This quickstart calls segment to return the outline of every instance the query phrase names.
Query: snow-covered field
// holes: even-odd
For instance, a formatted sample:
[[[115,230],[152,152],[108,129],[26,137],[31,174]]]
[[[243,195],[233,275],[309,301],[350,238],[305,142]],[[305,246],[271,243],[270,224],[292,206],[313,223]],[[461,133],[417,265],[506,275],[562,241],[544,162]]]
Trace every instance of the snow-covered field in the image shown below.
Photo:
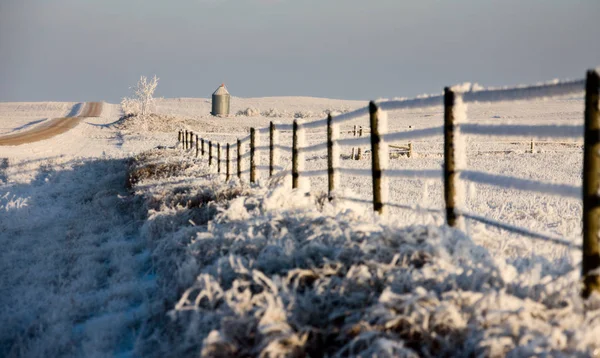
[[[324,200],[325,179],[313,179],[311,196],[291,191],[289,178],[262,179],[259,186],[223,181],[207,163],[176,146],[177,129],[189,129],[207,139],[225,143],[246,136],[250,127],[266,127],[270,121],[289,125],[295,117],[309,121],[321,119],[326,111],[346,112],[365,106],[366,102],[305,98],[234,98],[231,118],[211,118],[208,99],[159,99],[156,116],[118,121],[121,111],[118,105],[105,104],[101,118],[88,118],[71,131],[48,140],[15,147],[0,147],[0,266],[1,307],[0,356],[90,356],[94,355],[157,356],[290,356],[364,356],[515,355],[591,356],[599,354],[600,313],[598,300],[582,301],[579,297],[580,251],[503,232],[481,224],[469,223],[466,234],[443,227],[443,216],[419,208],[442,209],[442,181],[414,179],[391,180],[391,201],[417,210],[393,208],[388,219],[373,215],[368,206],[341,199],[348,196],[370,200],[370,178],[343,176],[343,188],[332,204]],[[468,143],[468,167],[476,170],[580,186],[583,153],[580,141],[537,143],[534,153],[529,153],[530,138],[475,138]],[[581,202],[577,200],[476,185],[468,187],[468,210],[484,216],[560,236],[579,245]],[[471,105],[468,110],[469,121],[483,123],[544,124],[582,124],[584,102],[579,97],[553,100]],[[3,133],[19,131],[73,110],[74,103],[0,103],[0,127]],[[442,137],[414,143],[414,157],[398,156],[390,159],[390,168],[441,169]],[[442,107],[432,109],[389,112],[390,132],[441,126]],[[350,148],[342,148],[342,167],[369,168],[370,153],[361,162],[349,159]],[[325,152],[307,160],[307,169],[325,168]],[[131,166],[137,179],[131,193],[126,188],[126,170]],[[366,117],[344,125],[346,132],[355,124],[368,127]],[[323,131],[308,134],[309,142],[323,141]],[[282,132],[281,145],[291,146],[291,136]],[[289,156],[282,155],[282,166],[289,165]]]

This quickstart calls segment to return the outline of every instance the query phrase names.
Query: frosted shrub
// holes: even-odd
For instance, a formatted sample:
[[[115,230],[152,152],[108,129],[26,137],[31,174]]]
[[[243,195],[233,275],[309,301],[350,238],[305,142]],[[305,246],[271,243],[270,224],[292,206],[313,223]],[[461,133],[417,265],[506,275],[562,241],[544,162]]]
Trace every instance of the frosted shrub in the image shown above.
[[[294,118],[300,119],[304,118],[308,118],[313,117],[313,113],[310,111],[299,111],[294,113]]]
[[[151,107],[154,103],[154,95],[159,79],[155,76],[149,80],[145,76],[141,76],[135,87],[131,88],[133,91],[133,97],[129,98],[123,98],[122,102],[121,102],[123,110],[126,114],[141,115],[145,115],[151,113]]]
[[[256,108],[252,107],[248,107],[247,109],[238,111],[237,114],[237,116],[241,116],[254,117],[260,115],[260,111]]]
[[[265,117],[275,118],[279,118],[284,116],[284,113],[283,113],[278,110],[274,108],[271,108],[261,114]]]
[[[141,111],[140,105],[138,101],[131,98],[123,98],[121,102],[121,106],[123,111],[126,115],[135,115],[140,113]]]

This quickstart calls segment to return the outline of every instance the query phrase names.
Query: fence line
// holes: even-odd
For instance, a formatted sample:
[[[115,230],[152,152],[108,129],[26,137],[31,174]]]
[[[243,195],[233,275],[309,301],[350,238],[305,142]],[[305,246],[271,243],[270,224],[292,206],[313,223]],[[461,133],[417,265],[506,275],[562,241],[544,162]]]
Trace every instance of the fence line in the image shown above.
[[[586,79],[498,89],[464,90],[460,87],[444,88],[444,94],[389,101],[370,102],[368,106],[336,116],[329,115],[324,119],[306,123],[296,120],[291,124],[271,124],[265,128],[251,128],[249,135],[232,144],[227,143],[226,179],[230,179],[231,148],[237,151],[237,176],[241,179],[243,173],[250,173],[250,182],[255,183],[260,169],[266,169],[271,177],[279,166],[279,150],[292,152],[292,188],[308,190],[310,186],[308,178],[327,176],[329,199],[333,199],[332,192],[338,188],[340,175],[372,177],[373,199],[358,201],[372,203],[374,211],[384,215],[387,206],[409,209],[414,207],[388,202],[388,178],[406,178],[443,179],[446,223],[459,229],[466,218],[522,235],[581,250],[583,255],[582,272],[585,289],[582,293],[586,298],[592,291],[600,291],[600,248],[598,243],[600,228],[600,199],[598,195],[600,183],[600,115],[598,107],[600,79],[596,70],[587,72]],[[534,152],[534,138],[584,138],[584,164],[583,183],[581,187],[467,170],[465,135],[531,137],[530,152]],[[472,213],[463,210],[464,191],[462,187],[466,181],[521,190],[526,190],[572,198],[583,199],[583,245],[579,246],[557,237],[514,226]],[[585,125],[494,125],[467,123],[466,103],[483,102],[517,101],[582,94],[585,89]],[[444,170],[388,170],[389,145],[403,141],[427,138],[444,135]],[[444,106],[444,126],[419,129],[402,132],[387,133],[386,111]],[[371,146],[371,169],[342,168],[339,164],[341,146]],[[370,128],[364,128],[368,135],[340,139],[340,125],[368,115]],[[305,154],[327,150],[327,169],[305,171]],[[327,127],[327,141],[309,145],[305,144],[306,130]],[[279,132],[292,130],[292,148],[279,144]],[[188,138],[188,130],[178,132],[178,140],[186,150],[190,148],[194,138]],[[269,166],[260,166],[260,153],[269,150]],[[260,133],[269,135],[269,146],[260,146],[259,138]],[[212,143],[208,140],[208,165],[213,166]],[[205,138],[200,138],[202,145],[198,150],[198,138],[196,135],[196,156],[200,150],[203,157]],[[242,162],[250,157],[250,169],[244,170]],[[218,144],[217,172],[220,173],[220,144]],[[412,141],[405,147],[398,147],[412,153]],[[251,153],[245,153],[247,142]]]

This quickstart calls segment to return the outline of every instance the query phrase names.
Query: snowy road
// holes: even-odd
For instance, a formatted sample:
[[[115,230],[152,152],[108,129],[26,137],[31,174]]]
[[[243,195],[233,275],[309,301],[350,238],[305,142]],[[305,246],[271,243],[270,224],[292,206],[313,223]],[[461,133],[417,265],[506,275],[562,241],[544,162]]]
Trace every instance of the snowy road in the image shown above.
[[[47,139],[63,133],[73,128],[79,124],[81,118],[94,117],[99,117],[102,112],[102,102],[87,102],[79,114],[75,116],[68,116],[61,118],[55,118],[28,131],[4,136],[0,138],[0,146],[17,145],[40,141],[41,140]]]

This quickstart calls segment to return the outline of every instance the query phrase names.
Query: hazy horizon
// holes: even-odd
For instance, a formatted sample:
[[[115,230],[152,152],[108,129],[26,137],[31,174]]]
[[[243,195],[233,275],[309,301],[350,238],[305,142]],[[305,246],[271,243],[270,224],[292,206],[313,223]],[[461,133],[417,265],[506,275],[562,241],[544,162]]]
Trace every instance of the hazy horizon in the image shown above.
[[[276,0],[182,0],[170,2],[154,0],[102,1],[52,0],[0,0],[0,101],[83,101],[102,100],[118,102],[141,75],[160,77],[156,95],[164,97],[208,97],[224,81],[234,97],[299,96],[366,100],[441,92],[444,86],[465,82],[475,82],[487,86],[511,85],[569,78],[583,78],[586,69],[600,66],[600,49],[596,35],[600,2],[592,0],[479,1],[469,0],[446,2],[428,0],[407,2],[391,0],[365,1],[352,0],[306,1]]]

